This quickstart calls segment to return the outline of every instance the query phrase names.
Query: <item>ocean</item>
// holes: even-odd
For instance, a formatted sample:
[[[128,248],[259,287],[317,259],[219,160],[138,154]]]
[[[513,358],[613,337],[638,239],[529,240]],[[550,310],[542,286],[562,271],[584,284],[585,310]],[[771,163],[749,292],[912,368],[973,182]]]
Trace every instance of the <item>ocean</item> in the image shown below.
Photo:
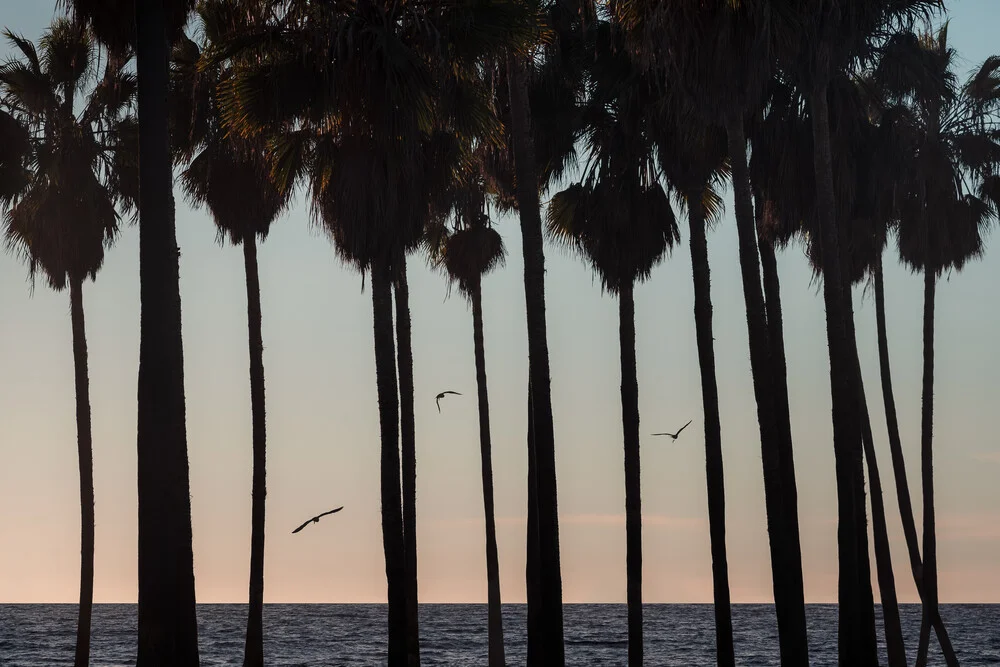
[[[265,605],[266,662],[273,667],[344,667],[385,665],[385,605],[273,605]],[[73,664],[76,605],[7,605],[0,605],[0,667],[54,667]],[[645,665],[695,667],[714,665],[714,620],[711,605],[647,605],[645,609]],[[481,667],[486,664],[486,607],[482,605],[421,605],[422,663],[425,667]],[[626,666],[626,617],[624,605],[566,605],[565,610],[566,665],[581,667]],[[942,605],[942,613],[963,667],[1000,665],[1000,605]],[[241,666],[246,605],[198,605],[202,667]],[[95,605],[91,666],[98,667],[122,667],[134,665],[136,636],[136,605]],[[748,667],[778,664],[776,625],[772,605],[738,605],[733,608],[737,664]],[[807,612],[812,666],[836,666],[836,607],[832,605],[808,605]],[[508,665],[525,664],[525,606],[504,605],[504,616]],[[905,605],[902,610],[909,660],[914,661],[921,613],[918,605]],[[945,664],[932,640],[931,666]]]

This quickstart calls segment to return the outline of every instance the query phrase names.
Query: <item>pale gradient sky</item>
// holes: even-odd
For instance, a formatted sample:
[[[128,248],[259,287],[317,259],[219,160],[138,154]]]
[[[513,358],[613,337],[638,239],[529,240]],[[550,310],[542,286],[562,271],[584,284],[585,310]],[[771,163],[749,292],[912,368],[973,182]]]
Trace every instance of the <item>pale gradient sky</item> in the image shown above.
[[[379,519],[378,430],[369,296],[358,275],[340,265],[325,238],[311,228],[301,198],[260,250],[268,411],[268,523],[265,600],[272,602],[384,602],[385,584]],[[70,602],[78,596],[79,509],[68,294],[53,294],[40,283],[31,297],[25,267],[8,254],[0,258],[0,602]],[[178,200],[196,581],[200,602],[245,601],[250,525],[250,427],[244,274],[240,250],[218,246],[210,219]],[[558,469],[564,592],[567,602],[624,601],[624,513],[616,306],[576,258],[551,248],[547,256],[547,302]],[[1000,398],[1000,358],[994,345],[1000,322],[1000,255],[994,252],[940,284],[937,323],[936,469],[942,600],[1000,602],[1000,448],[993,420]],[[643,442],[644,597],[649,602],[711,601],[711,587],[699,376],[695,344],[686,225],[682,244],[637,293],[637,330]],[[422,602],[484,601],[486,592],[471,319],[467,305],[415,257],[410,262],[417,405],[419,573]],[[97,281],[85,289],[94,431],[97,528],[95,599],[99,602],[136,600],[135,400],[138,345],[137,229],[126,228]],[[832,602],[836,595],[836,506],[823,302],[798,245],[780,255],[786,339],[807,600]],[[735,602],[771,600],[759,447],[733,221],[729,214],[710,239],[726,479],[729,563]],[[524,600],[526,339],[517,223],[504,219],[498,226],[512,252],[507,268],[484,282],[484,298],[502,584],[505,601]],[[919,493],[919,454],[921,279],[892,262],[886,268],[889,332],[899,414],[913,492]],[[1000,4],[993,0],[952,0],[950,38],[968,70],[999,48]],[[892,479],[878,381],[872,296],[859,304],[858,332],[884,480]],[[0,23],[36,39],[54,13],[52,0],[0,0]],[[915,601],[893,491],[886,493],[897,582],[903,600]],[[289,531],[308,515],[342,504],[345,511],[293,537]],[[692,419],[694,423],[675,446],[646,436]],[[445,388],[461,391],[439,416],[432,396]]]

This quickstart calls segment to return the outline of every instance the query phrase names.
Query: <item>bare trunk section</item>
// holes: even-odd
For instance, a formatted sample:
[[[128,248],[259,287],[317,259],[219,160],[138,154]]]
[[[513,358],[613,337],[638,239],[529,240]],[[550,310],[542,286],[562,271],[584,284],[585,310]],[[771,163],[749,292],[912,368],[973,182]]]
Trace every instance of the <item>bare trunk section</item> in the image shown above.
[[[838,495],[839,600],[839,664],[845,667],[878,667],[877,646],[871,588],[867,544],[867,530],[862,523],[866,512],[864,496],[861,433],[856,384],[847,345],[845,290],[841,269],[839,232],[835,212],[827,85],[818,85],[810,97],[814,143],[814,161],[824,276],[823,284],[830,363],[832,414]]]
[[[81,279],[70,277],[71,320],[74,369],[78,457],[80,481],[81,523],[81,560],[78,623],[74,663],[74,667],[88,667],[90,656],[94,578],[95,523],[92,428],[89,389],[88,354]]]
[[[725,489],[721,435],[721,423],[714,351],[710,271],[708,255],[704,212],[701,206],[701,192],[688,195],[689,209],[690,245],[694,290],[694,312],[703,402],[709,523],[712,559],[717,663],[718,667],[735,667],[735,662],[726,539]]]
[[[187,453],[179,275],[168,124],[168,78],[170,49],[164,0],[149,0],[136,4],[139,141],[139,236],[141,317],[137,403],[138,569],[138,667],[195,667],[199,666],[193,561],[189,472]]]
[[[477,385],[482,477],[485,523],[487,581],[488,603],[488,667],[506,667],[502,615],[502,605],[495,514],[489,401],[486,369],[481,286],[477,280],[470,292],[473,320],[474,345]]]
[[[527,667],[544,667],[544,629],[541,622],[542,606],[539,555],[537,477],[536,473],[534,417],[533,397],[529,378],[527,410],[528,417],[527,440],[528,459],[527,490],[526,550],[526,599],[527,603],[526,618],[527,624],[526,659]]]
[[[511,115],[518,205],[521,224],[529,356],[529,370],[532,396],[536,486],[538,530],[538,554],[541,610],[539,621],[543,645],[542,662],[546,667],[562,667],[565,663],[563,633],[562,588],[559,547],[559,524],[553,423],[550,390],[550,375],[545,317],[544,256],[537,170],[530,127],[531,119],[528,103],[526,67],[512,53],[508,58],[511,105]]]
[[[416,474],[414,388],[411,326],[405,256],[400,256],[395,271],[395,292],[397,351],[399,382],[402,471],[402,509],[406,575],[406,599],[407,667],[418,667],[420,663],[418,616],[418,586],[416,512]]]
[[[371,282],[373,306],[373,326],[381,441],[381,494],[383,542],[387,584],[388,612],[388,667],[403,667],[407,666],[406,593],[406,570],[401,498],[398,391],[393,327],[391,273],[388,263],[379,259],[371,264]]]
[[[874,269],[874,283],[877,331],[881,382],[898,505],[910,562],[911,571],[919,596],[923,599],[922,564],[900,436],[891,375],[891,368],[888,346],[885,307],[885,296],[882,260],[880,255]],[[958,667],[959,663],[946,628],[938,612],[931,620],[944,654],[948,667]]]
[[[265,379],[263,361],[262,316],[256,240],[254,233],[250,233],[243,240],[247,298],[250,383],[251,395],[253,471],[252,476],[251,541],[249,595],[248,613],[243,667],[263,667],[263,615],[266,473],[266,424]]]
[[[754,216],[746,154],[746,141],[742,115],[738,111],[727,118],[727,130],[732,170],[741,270],[746,309],[751,364],[760,433],[767,519],[776,614],[778,623],[781,664],[785,667],[809,665],[801,562],[799,545],[793,542],[784,505],[784,492],[782,487],[781,434],[778,428],[774,403],[774,388],[764,301],[761,284]]]

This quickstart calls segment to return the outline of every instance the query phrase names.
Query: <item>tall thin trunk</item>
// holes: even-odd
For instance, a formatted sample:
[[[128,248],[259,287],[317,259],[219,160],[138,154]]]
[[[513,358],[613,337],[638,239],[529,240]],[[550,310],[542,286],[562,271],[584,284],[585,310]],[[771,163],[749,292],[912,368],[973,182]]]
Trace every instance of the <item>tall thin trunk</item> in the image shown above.
[[[782,506],[786,528],[789,536],[792,562],[800,564],[798,575],[801,579],[801,553],[799,524],[797,508],[797,485],[795,473],[787,378],[787,370],[784,341],[780,285],[774,246],[760,235],[763,213],[763,197],[755,195],[754,200],[762,272],[771,366],[772,370],[775,417],[779,438],[779,456],[781,471]]]
[[[249,233],[243,240],[247,298],[249,355],[252,427],[252,448],[253,456],[249,600],[244,659],[244,667],[263,667],[263,610],[266,482],[266,430],[265,379],[263,361],[262,316],[256,242],[255,233]]]
[[[416,528],[416,464],[415,441],[414,388],[411,325],[405,255],[401,256],[395,269],[395,291],[397,350],[399,381],[402,471],[402,509],[406,575],[406,609],[407,667],[417,667],[420,663],[418,609],[417,537]]]
[[[710,537],[712,560],[717,663],[719,667],[734,667],[735,662],[726,540],[725,488],[721,434],[721,422],[714,352],[710,274],[704,212],[701,205],[701,193],[694,193],[688,197],[689,205],[690,246],[694,289],[694,312],[703,402],[706,457],[706,472]]]
[[[643,667],[642,558],[642,539],[639,413],[639,404],[637,374],[634,295],[633,283],[629,282],[621,285],[619,296],[619,315],[621,374],[621,393],[625,481],[626,549],[628,639],[628,667]]]
[[[936,274],[932,268],[926,267],[924,272],[923,355],[923,374],[921,428],[921,465],[923,493],[923,610],[916,667],[924,667],[927,663],[929,644],[929,630],[932,619],[939,615],[938,596],[933,467],[933,412],[934,356],[934,325]]]
[[[848,340],[857,386],[858,401],[861,419],[863,452],[867,468],[871,493],[873,540],[876,562],[876,570],[881,600],[884,633],[889,667],[907,667],[907,663],[891,556],[883,494],[873,437],[864,383],[857,346],[853,314],[853,296],[850,286],[845,291],[845,299],[849,314],[848,329]],[[845,257],[844,266],[848,263]]]
[[[93,601],[95,513],[91,411],[89,394],[88,355],[81,279],[70,277],[71,318],[74,370],[81,513],[81,560],[78,623],[74,667],[85,667],[89,666]]]
[[[898,505],[909,557],[912,575],[919,595],[923,600],[922,564],[900,436],[891,375],[891,368],[888,348],[882,256],[878,256],[874,269],[874,282],[878,346],[882,389]],[[944,654],[948,667],[958,667],[959,663],[946,628],[938,612],[931,620]]]
[[[878,663],[873,608],[864,601],[872,599],[867,546],[867,532],[859,517],[865,517],[861,431],[856,385],[848,352],[846,325],[847,317],[840,261],[823,261],[824,277],[823,284],[830,366],[835,462],[838,493],[839,601],[839,663],[845,667],[876,667]],[[827,85],[817,85],[811,96],[812,125],[814,142],[814,162],[820,229],[820,245],[823,258],[840,258],[840,241],[835,212]]]
[[[193,559],[189,473],[187,454],[179,276],[168,127],[168,79],[170,46],[168,38],[165,0],[136,3],[139,140],[139,237],[141,314],[138,383],[137,453],[138,465],[138,667],[195,667],[199,664]]]
[[[491,441],[490,415],[485,353],[481,285],[477,279],[469,293],[472,308],[475,360],[477,384],[482,477],[485,524],[487,584],[488,602],[488,667],[506,667],[502,615],[502,605],[495,515]]]
[[[526,578],[526,638],[526,667],[544,667],[544,628],[541,622],[542,609],[539,552],[537,484],[535,453],[534,411],[532,391],[529,377],[527,411],[527,448],[528,452],[527,479],[526,562],[525,574]]]
[[[518,204],[521,225],[529,357],[535,442],[536,485],[538,518],[540,601],[542,606],[540,621],[543,632],[543,664],[547,667],[562,667],[565,662],[563,634],[562,587],[559,547],[559,524],[553,423],[550,388],[550,375],[545,317],[544,258],[540,205],[537,185],[539,181],[530,126],[531,121],[527,92],[527,74],[515,54],[508,55],[508,74],[511,103],[511,116]]]
[[[374,261],[371,268],[371,282],[373,306],[373,326],[381,441],[381,488],[382,526],[388,601],[388,667],[403,667],[407,665],[406,598],[406,571],[401,499],[399,432],[399,411],[392,306],[391,273],[387,261]]]
[[[732,170],[740,260],[748,329],[750,355],[761,442],[766,511],[772,564],[772,574],[782,666],[809,665],[801,559],[794,556],[801,550],[788,529],[781,478],[780,435],[774,405],[772,368],[757,246],[754,216],[746,154],[746,141],[742,115],[736,111],[727,119],[727,130]]]

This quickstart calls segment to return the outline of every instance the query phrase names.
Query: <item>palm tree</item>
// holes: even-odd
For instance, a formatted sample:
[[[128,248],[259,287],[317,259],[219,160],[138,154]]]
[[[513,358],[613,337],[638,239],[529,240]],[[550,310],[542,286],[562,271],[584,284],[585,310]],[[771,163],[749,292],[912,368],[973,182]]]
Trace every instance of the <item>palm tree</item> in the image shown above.
[[[627,28],[630,45],[646,66],[660,70],[663,88],[681,90],[702,118],[722,125],[726,130],[733,188],[741,270],[748,327],[750,357],[760,436],[773,584],[783,665],[806,665],[808,661],[804,597],[790,424],[774,405],[780,384],[775,380],[765,301],[763,295],[747,155],[746,117],[756,115],[772,66],[769,55],[771,31],[765,25],[770,18],[766,1],[734,3],[723,0],[672,0],[653,2],[646,0],[616,0],[613,9]]]
[[[493,485],[492,450],[488,388],[486,368],[482,295],[482,278],[505,264],[506,252],[502,238],[490,225],[485,200],[485,184],[477,177],[455,193],[454,212],[456,229],[452,231],[443,226],[431,227],[426,242],[429,248],[432,265],[443,268],[451,281],[468,300],[472,311],[474,348],[477,384],[481,464],[485,521],[488,615],[488,667],[502,667],[506,666],[502,617],[502,605]]]
[[[98,40],[119,53],[134,47],[138,88],[139,199],[140,287],[141,312],[138,387],[138,524],[139,613],[138,662],[144,666],[192,667],[198,664],[190,494],[186,435],[179,268],[174,213],[168,115],[169,64],[171,43],[179,35],[195,0],[61,0],[69,6],[77,18],[91,26]]]
[[[118,234],[118,205],[125,211],[135,205],[115,184],[130,178],[113,173],[118,165],[135,166],[126,154],[134,152],[134,118],[131,114],[136,84],[121,58],[108,57],[102,80],[91,80],[97,47],[91,32],[79,24],[60,17],[45,31],[38,48],[27,40],[8,31],[4,34],[20,56],[0,67],[3,100],[10,110],[2,115],[4,135],[10,137],[13,157],[28,157],[4,165],[3,187],[8,188],[4,235],[8,247],[26,259],[32,281],[40,271],[51,288],[59,292],[69,287],[73,348],[81,513],[81,565],[79,611],[74,666],[89,666],[94,577],[94,542],[95,520],[92,430],[83,288],[86,278],[95,279],[104,261],[105,252]],[[94,83],[79,114],[74,106],[89,84]]]
[[[1000,159],[1000,125],[996,122],[1000,105],[1000,87],[997,83],[1000,59],[990,57],[963,87],[954,72],[955,52],[948,46],[947,24],[936,34],[903,33],[891,41],[877,73],[890,99],[905,106],[911,112],[902,119],[915,147],[915,155],[906,173],[900,177],[898,244],[902,262],[924,276],[922,409],[921,414],[921,462],[923,497],[923,561],[921,571],[923,613],[916,665],[926,665],[931,627],[939,616],[933,462],[934,316],[937,278],[946,271],[961,270],[966,262],[979,257],[983,250],[983,233],[997,213],[993,196]],[[917,63],[917,70],[907,66]]]
[[[655,146],[647,125],[651,120],[648,111],[653,89],[644,78],[631,72],[630,63],[621,50],[615,49],[617,37],[606,23],[598,27],[598,47],[586,111],[586,145],[590,158],[581,181],[554,195],[547,211],[547,228],[552,235],[575,247],[597,273],[605,290],[619,297],[621,384],[625,485],[627,601],[628,605],[628,663],[632,667],[643,665],[641,496],[639,437],[639,413],[635,331],[634,283],[645,280],[680,238],[667,194],[657,179]]]
[[[263,648],[263,613],[266,471],[266,418],[261,305],[256,239],[265,239],[272,224],[289,204],[291,188],[278,188],[271,176],[271,165],[261,142],[243,142],[226,136],[216,98],[216,91],[228,72],[203,61],[200,46],[183,36],[174,47],[172,63],[172,100],[176,106],[174,113],[174,149],[181,163],[187,165],[181,176],[181,183],[189,199],[197,205],[207,207],[213,216],[220,238],[243,247],[247,294],[253,456],[249,603],[243,667],[262,667],[264,663]],[[221,26],[208,7],[202,7],[201,17],[207,40],[218,39]]]

